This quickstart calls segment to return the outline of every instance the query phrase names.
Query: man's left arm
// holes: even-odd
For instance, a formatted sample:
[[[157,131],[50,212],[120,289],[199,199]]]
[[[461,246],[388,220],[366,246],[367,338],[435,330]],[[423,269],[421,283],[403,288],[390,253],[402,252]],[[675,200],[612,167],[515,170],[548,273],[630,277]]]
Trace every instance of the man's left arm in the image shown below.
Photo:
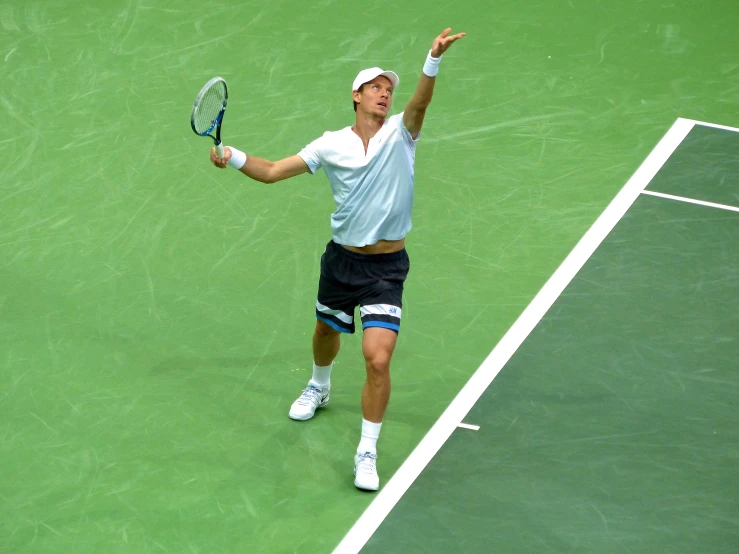
[[[425,117],[426,111],[431,101],[439,65],[443,54],[453,43],[466,35],[466,33],[460,33],[450,36],[451,28],[447,28],[435,39],[428,56],[416,90],[406,106],[403,116],[403,122],[414,140],[418,137]]]

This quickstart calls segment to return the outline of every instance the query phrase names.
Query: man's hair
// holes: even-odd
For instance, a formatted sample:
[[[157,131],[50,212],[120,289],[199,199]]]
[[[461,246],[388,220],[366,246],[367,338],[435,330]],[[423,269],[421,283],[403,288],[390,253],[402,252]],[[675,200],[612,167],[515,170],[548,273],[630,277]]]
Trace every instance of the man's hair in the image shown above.
[[[358,103],[354,101],[353,102],[354,109],[355,113],[357,111],[357,107]],[[356,90],[361,93],[364,86],[364,84],[363,84]]]

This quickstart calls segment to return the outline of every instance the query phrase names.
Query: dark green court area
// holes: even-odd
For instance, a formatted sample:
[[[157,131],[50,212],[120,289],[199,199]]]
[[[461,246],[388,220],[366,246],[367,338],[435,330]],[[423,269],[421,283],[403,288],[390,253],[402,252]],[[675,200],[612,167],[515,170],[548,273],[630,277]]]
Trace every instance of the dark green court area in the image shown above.
[[[739,213],[642,195],[591,257],[464,420],[481,426],[479,431],[458,429],[384,522],[362,552],[518,552],[619,553],[692,552],[733,553],[739,545],[739,432],[737,407],[739,336]],[[733,153],[739,133],[696,126],[649,185],[661,191],[697,199],[728,200],[739,191],[739,178]]]

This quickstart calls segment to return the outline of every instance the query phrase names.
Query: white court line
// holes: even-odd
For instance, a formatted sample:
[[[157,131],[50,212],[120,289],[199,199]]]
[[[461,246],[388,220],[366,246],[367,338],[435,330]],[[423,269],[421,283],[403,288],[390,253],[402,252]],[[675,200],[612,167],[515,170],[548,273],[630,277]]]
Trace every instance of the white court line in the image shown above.
[[[704,206],[726,210],[730,211],[739,212],[739,207],[737,207],[694,199],[678,196],[657,192],[647,190],[643,190],[642,194],[674,200]]]
[[[735,132],[739,132],[739,128],[737,128],[721,125],[705,122],[696,120],[688,119],[684,119],[697,125],[709,127],[726,130]]]
[[[457,427],[476,431],[480,429],[480,426],[476,425],[469,424],[463,423],[459,423]]]
[[[395,505],[450,436],[510,358],[560,295],[569,283],[629,208],[694,126],[695,122],[683,119],[678,119],[630,179],[586,233],[482,364],[395,474],[379,492],[374,500],[335,549],[333,554],[357,554],[363,547]]]

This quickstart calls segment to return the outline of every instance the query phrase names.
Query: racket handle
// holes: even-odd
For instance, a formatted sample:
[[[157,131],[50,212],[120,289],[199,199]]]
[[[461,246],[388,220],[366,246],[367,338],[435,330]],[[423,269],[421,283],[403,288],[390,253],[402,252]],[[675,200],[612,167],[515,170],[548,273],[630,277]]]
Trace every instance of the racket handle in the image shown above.
[[[220,141],[217,145],[216,143],[216,149],[219,157],[222,158],[224,157],[224,148],[222,143]]]

